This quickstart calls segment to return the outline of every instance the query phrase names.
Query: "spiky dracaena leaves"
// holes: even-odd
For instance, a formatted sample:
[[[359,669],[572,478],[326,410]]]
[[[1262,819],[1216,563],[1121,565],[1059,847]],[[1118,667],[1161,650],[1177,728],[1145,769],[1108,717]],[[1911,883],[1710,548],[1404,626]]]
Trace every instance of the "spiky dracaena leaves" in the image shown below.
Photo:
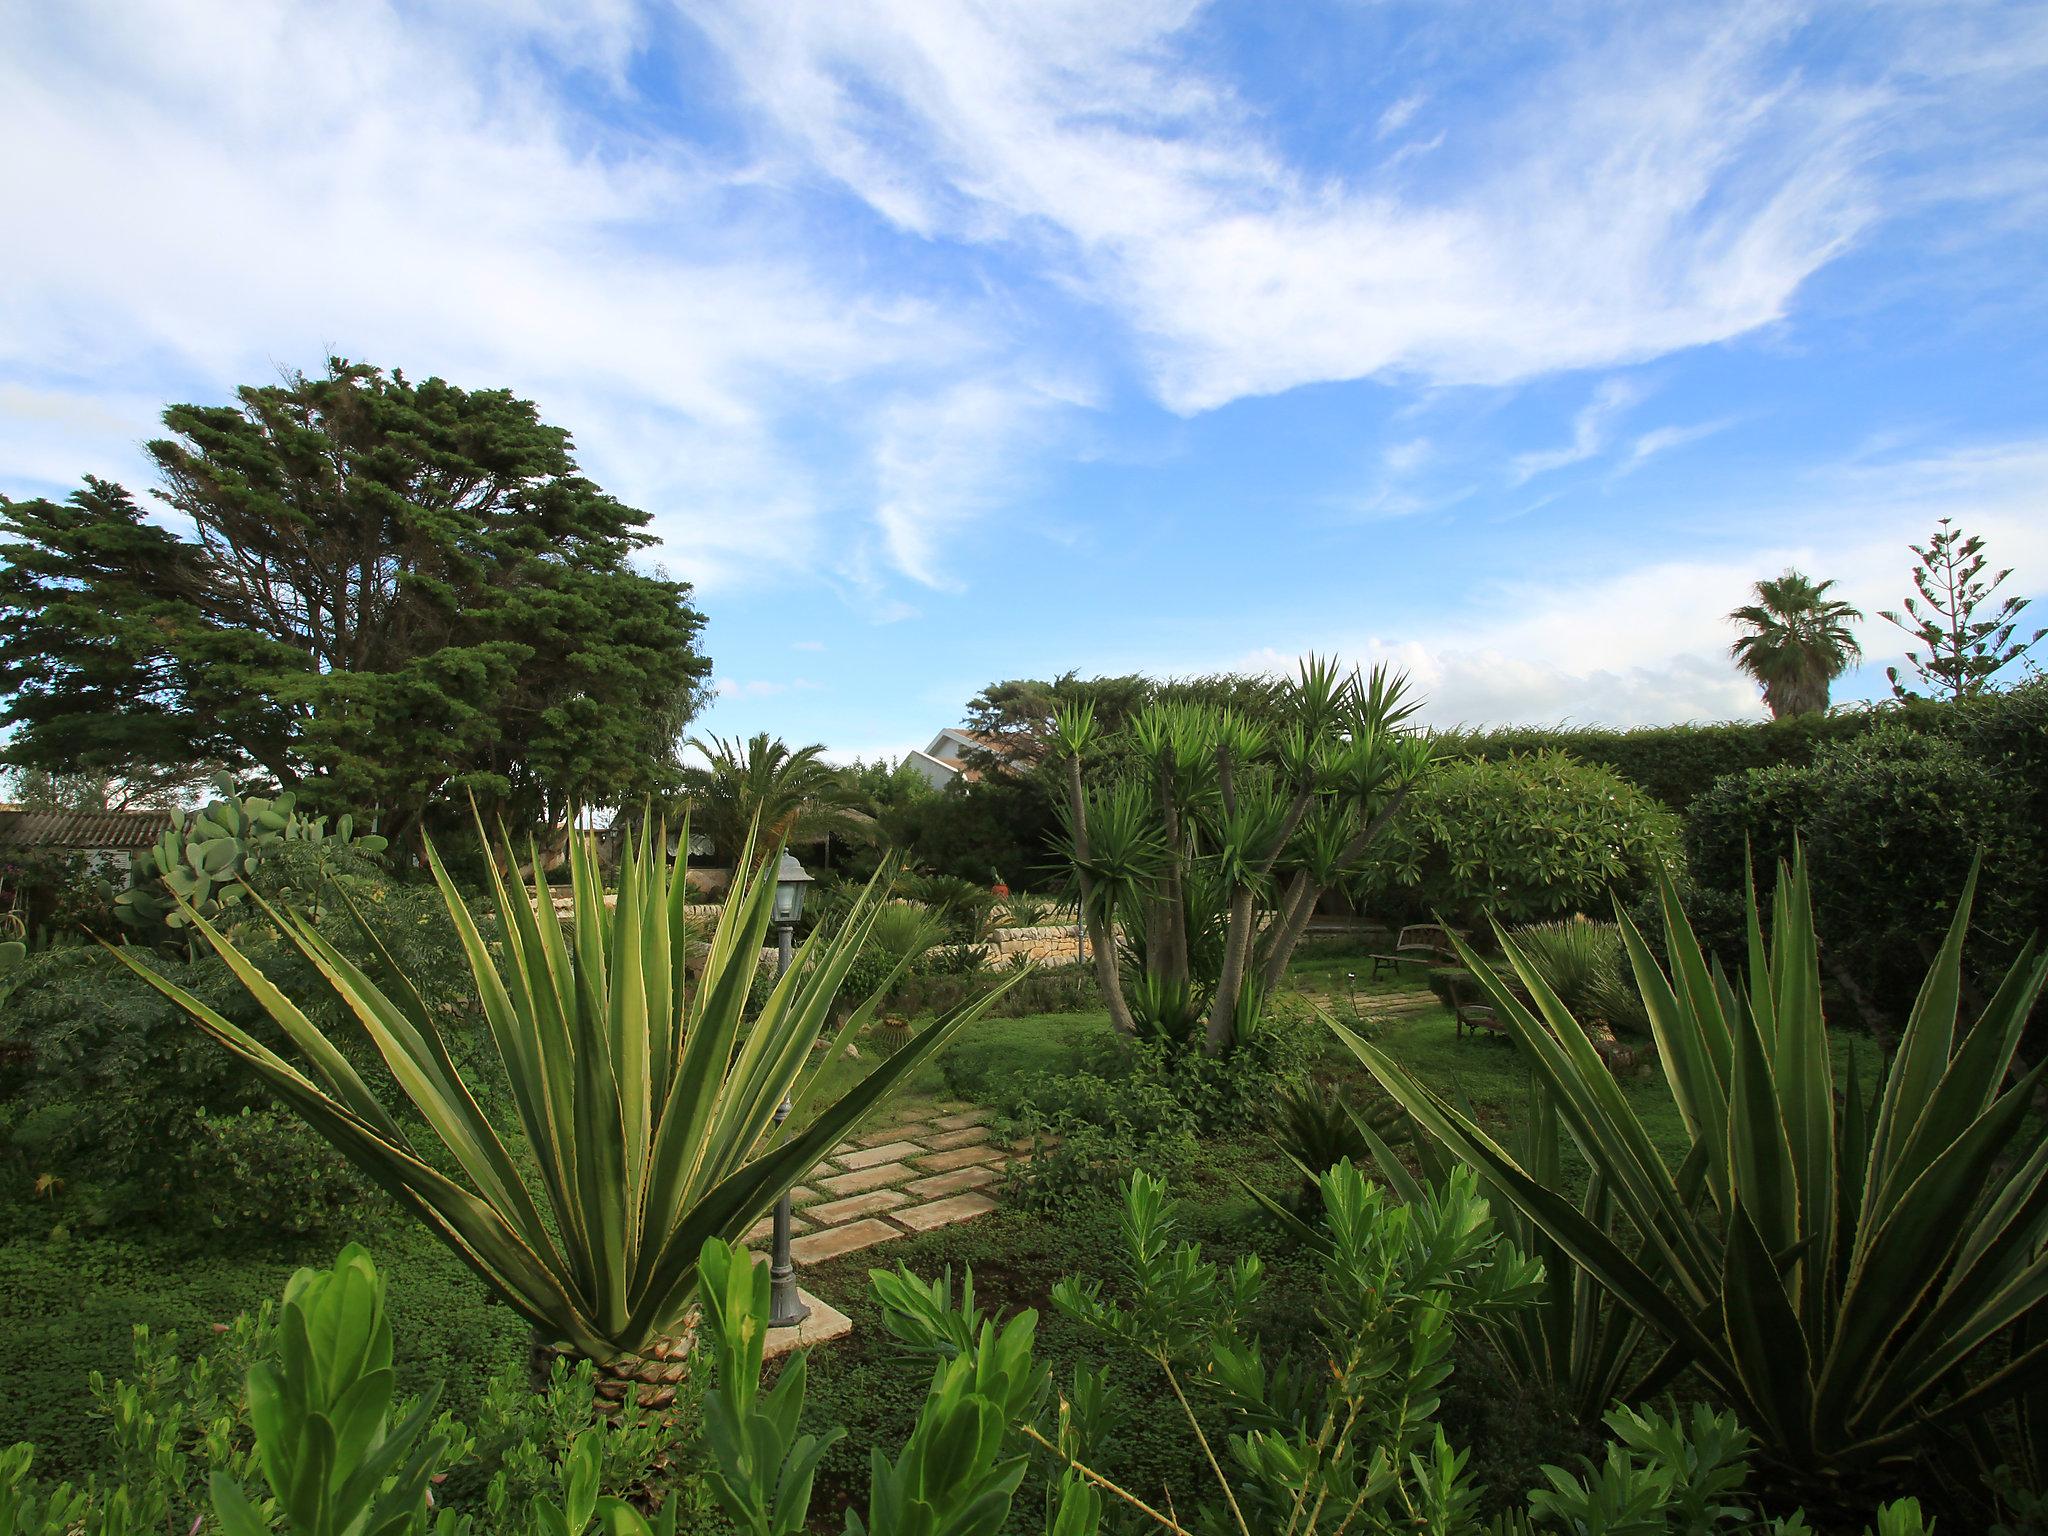
[[[737,1237],[911,1072],[1018,979],[1019,971],[930,1025],[839,1100],[808,1116],[821,1076],[805,1072],[850,964],[868,940],[880,898],[872,884],[837,931],[815,938],[751,1018],[746,1007],[773,912],[776,859],[741,861],[750,873],[728,899],[695,977],[685,869],[666,860],[667,832],[650,825],[625,841],[610,907],[592,842],[578,838],[571,847],[573,921],[564,923],[546,886],[508,885],[491,864],[495,931],[488,939],[430,846],[429,856],[469,966],[527,1155],[516,1156],[463,1078],[435,1013],[364,924],[379,961],[374,979],[302,916],[271,913],[284,935],[320,972],[338,1003],[370,1040],[437,1145],[426,1151],[301,1008],[202,916],[187,916],[308,1060],[309,1075],[187,991],[122,954],[135,972],[186,1010],[201,1029],[247,1062],[322,1134],[426,1223],[542,1333],[600,1361],[638,1354],[676,1327],[695,1292],[697,1255],[707,1236]],[[843,1023],[835,1049],[868,1021],[874,997]],[[773,1113],[787,1095],[796,1101],[791,1135],[777,1130]]]
[[[1668,970],[1622,911],[1616,914],[1690,1151],[1674,1168],[1538,968],[1503,932],[1502,945],[1534,1007],[1458,945],[1633,1240],[1622,1240],[1381,1049],[1338,1026],[1344,1041],[1432,1138],[1478,1169],[1488,1185],[1669,1346],[1649,1387],[1691,1365],[1757,1431],[1767,1452],[1802,1474],[1834,1480],[1915,1451],[1931,1430],[1979,1428],[1988,1412],[2048,1379],[2048,1341],[2036,1327],[2048,1297],[2048,1128],[2030,1109],[2043,1067],[2007,1081],[2021,1033],[2048,976],[2048,962],[2030,945],[1974,1021],[1962,1013],[1961,961],[1975,882],[1973,876],[1872,1101],[1850,1071],[1848,1094],[1838,1105],[1833,1049],[1825,1024],[1804,857],[1781,869],[1768,938],[1751,892],[1747,980],[1731,980],[1705,958],[1668,879],[1661,886]]]

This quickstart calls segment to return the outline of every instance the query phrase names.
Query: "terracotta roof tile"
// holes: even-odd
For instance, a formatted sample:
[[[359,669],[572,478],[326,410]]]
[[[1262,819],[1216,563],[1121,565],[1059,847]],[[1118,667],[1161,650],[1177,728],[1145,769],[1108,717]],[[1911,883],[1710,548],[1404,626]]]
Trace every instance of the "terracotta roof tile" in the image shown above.
[[[147,850],[172,823],[168,811],[120,811],[82,812],[14,810],[0,813],[0,849],[112,849],[138,852]]]

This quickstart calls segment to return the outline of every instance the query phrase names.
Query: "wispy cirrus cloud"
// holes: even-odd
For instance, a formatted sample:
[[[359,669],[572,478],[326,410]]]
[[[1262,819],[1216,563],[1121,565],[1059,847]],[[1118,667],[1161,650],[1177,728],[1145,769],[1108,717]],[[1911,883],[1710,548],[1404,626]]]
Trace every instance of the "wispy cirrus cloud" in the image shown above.
[[[1575,416],[1570,441],[1556,448],[1519,455],[1509,464],[1509,483],[1519,486],[1536,477],[1594,458],[1607,448],[1618,420],[1648,395],[1648,387],[1637,379],[1613,378],[1600,382],[1587,404]]]
[[[1862,165],[1890,100],[1882,86],[1803,83],[1778,52],[1795,19],[1776,5],[1659,14],[1619,10],[1550,68],[1500,94],[1469,128],[1465,173],[1425,192],[1363,173],[1317,177],[1288,162],[1225,83],[1191,68],[1180,43],[1199,6],[1175,0],[1116,7],[1057,2],[1020,8],[934,11],[906,0],[870,0],[774,16],[737,4],[699,12],[765,113],[810,158],[900,225],[925,236],[1024,244],[1123,318],[1160,400],[1185,413],[1310,382],[1380,375],[1495,385],[1558,369],[1615,365],[1741,334],[1776,320],[1801,282],[1850,243],[1878,211]],[[1397,128],[1414,109],[1388,108]]]

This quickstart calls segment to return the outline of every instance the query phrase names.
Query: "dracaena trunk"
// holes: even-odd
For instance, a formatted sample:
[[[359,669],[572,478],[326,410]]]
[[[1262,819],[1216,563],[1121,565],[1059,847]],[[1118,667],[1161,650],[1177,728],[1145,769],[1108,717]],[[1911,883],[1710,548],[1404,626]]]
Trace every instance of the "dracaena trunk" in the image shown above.
[[[1227,1051],[1234,1042],[1236,1009],[1245,979],[1256,913],[1253,891],[1248,885],[1234,890],[1231,898],[1224,961],[1212,1001],[1206,1028],[1206,1047],[1208,1055],[1217,1056]]]
[[[1089,936],[1097,982],[1114,1029],[1127,1036],[1136,1035],[1136,1023],[1121,992],[1112,922],[1103,916],[1094,897],[1094,883],[1084,868],[1089,855],[1085,803],[1078,755],[1068,760],[1068,790],[1081,904]]]

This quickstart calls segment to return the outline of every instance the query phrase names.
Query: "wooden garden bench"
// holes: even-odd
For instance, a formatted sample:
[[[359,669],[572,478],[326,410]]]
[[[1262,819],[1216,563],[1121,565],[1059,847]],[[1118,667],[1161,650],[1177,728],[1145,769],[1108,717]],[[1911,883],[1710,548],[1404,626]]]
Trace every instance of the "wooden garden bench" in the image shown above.
[[[1393,953],[1376,953],[1370,956],[1373,963],[1369,979],[1378,980],[1384,972],[1410,964],[1431,965],[1439,963],[1451,953],[1450,931],[1438,924],[1418,924],[1400,928]]]

